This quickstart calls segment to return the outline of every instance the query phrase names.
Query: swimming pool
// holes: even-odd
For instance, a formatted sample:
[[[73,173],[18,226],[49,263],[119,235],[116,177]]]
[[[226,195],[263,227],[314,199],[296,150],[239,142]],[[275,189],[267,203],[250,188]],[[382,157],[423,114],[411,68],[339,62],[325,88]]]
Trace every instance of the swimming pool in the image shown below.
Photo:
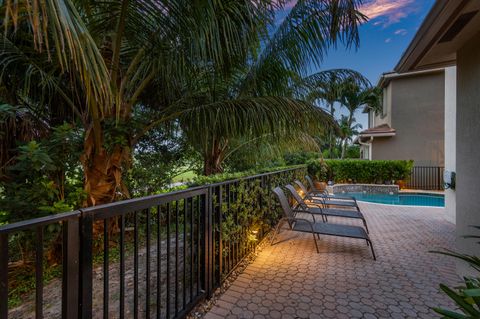
[[[424,206],[443,207],[445,206],[443,194],[434,194],[412,193],[402,193],[391,195],[387,194],[373,193],[346,193],[338,195],[347,195],[355,197],[358,201],[362,201],[376,203],[395,205]]]

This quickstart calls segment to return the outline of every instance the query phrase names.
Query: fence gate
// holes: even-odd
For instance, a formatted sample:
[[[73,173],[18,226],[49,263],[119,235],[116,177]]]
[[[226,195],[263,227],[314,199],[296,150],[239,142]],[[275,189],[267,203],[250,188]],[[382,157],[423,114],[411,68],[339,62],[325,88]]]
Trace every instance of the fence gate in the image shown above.
[[[444,190],[443,177],[444,167],[434,166],[415,166],[412,170],[409,180],[406,187],[410,189],[433,190]]]

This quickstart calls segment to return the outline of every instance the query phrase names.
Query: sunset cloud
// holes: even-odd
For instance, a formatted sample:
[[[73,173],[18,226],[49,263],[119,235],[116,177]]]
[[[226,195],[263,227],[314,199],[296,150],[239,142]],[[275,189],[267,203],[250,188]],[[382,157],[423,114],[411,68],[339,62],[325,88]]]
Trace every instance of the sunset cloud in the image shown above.
[[[377,26],[381,25],[385,27],[400,22],[400,20],[406,17],[410,14],[418,11],[419,7],[418,1],[414,0],[364,0],[364,3],[360,6],[359,11],[366,15],[373,25]],[[288,11],[296,5],[297,0],[287,0],[284,9]]]
[[[292,9],[296,4],[297,0],[291,0],[289,1],[285,4],[285,8],[288,9]]]
[[[379,18],[381,20],[373,22],[374,25],[379,25],[388,26],[397,23],[404,18],[413,12],[417,11],[418,7],[415,0],[371,0],[364,3],[360,9],[360,11],[364,14],[371,20]]]
[[[399,29],[394,32],[395,35],[399,35],[403,36],[407,34],[407,30],[405,29]]]

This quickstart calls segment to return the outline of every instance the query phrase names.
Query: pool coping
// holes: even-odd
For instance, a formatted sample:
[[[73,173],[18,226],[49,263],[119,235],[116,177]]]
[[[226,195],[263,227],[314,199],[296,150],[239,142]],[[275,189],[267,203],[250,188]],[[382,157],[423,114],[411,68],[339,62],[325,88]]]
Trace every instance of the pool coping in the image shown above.
[[[432,206],[414,205],[402,205],[388,204],[380,203],[370,202],[359,200],[356,201],[361,203],[377,205],[386,206],[400,207],[415,208],[413,207],[428,208],[445,209],[445,206]]]
[[[400,190],[398,194],[418,194],[429,195],[427,194],[434,195],[445,195],[445,191],[434,191],[407,189],[403,189],[405,190]],[[436,206],[414,205],[402,205],[388,204],[372,202],[360,200],[356,199],[358,200],[355,201],[369,204],[399,207],[419,207],[432,208],[445,209],[445,206]]]
[[[445,191],[441,190],[426,190],[408,189],[403,189],[398,192],[400,193],[410,193],[427,194],[444,195],[445,195]]]

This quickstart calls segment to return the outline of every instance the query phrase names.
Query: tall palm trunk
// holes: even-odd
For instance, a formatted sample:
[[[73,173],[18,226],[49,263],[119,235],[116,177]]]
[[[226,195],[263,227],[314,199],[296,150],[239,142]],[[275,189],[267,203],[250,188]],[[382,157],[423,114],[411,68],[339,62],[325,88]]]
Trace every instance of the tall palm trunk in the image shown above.
[[[131,155],[129,146],[119,145],[115,145],[112,150],[108,150],[101,146],[99,147],[95,145],[93,130],[88,130],[84,144],[84,152],[81,157],[81,161],[84,172],[84,189],[87,194],[86,206],[92,206],[102,204],[109,203],[117,199],[128,198],[129,194],[127,189],[122,180],[122,174],[124,167],[128,165]]]
[[[342,138],[341,147],[342,148],[341,155],[341,159],[344,159],[345,157],[347,145],[349,137],[350,136],[346,136]],[[352,126],[354,111],[350,110],[347,124],[349,129],[352,127]]]
[[[225,140],[222,144],[218,139],[215,139],[212,144],[213,144],[211,148],[210,152],[206,152],[204,155],[204,175],[207,176],[215,174],[222,173],[223,169],[222,164],[225,156],[225,152],[229,143]]]
[[[345,159],[346,149],[348,138],[342,138],[341,145],[342,150],[341,153],[341,159]]]
[[[209,158],[205,158],[204,161],[204,175],[207,176],[215,174],[218,174],[223,172],[223,168],[220,164],[219,158],[217,157],[213,157]]]
[[[335,138],[334,133],[334,129],[332,126],[329,130],[329,157],[332,158],[333,158],[333,154],[334,140]],[[330,110],[330,114],[333,119],[335,119],[334,116],[335,109],[334,108],[334,103],[332,100],[330,103],[329,101]]]

